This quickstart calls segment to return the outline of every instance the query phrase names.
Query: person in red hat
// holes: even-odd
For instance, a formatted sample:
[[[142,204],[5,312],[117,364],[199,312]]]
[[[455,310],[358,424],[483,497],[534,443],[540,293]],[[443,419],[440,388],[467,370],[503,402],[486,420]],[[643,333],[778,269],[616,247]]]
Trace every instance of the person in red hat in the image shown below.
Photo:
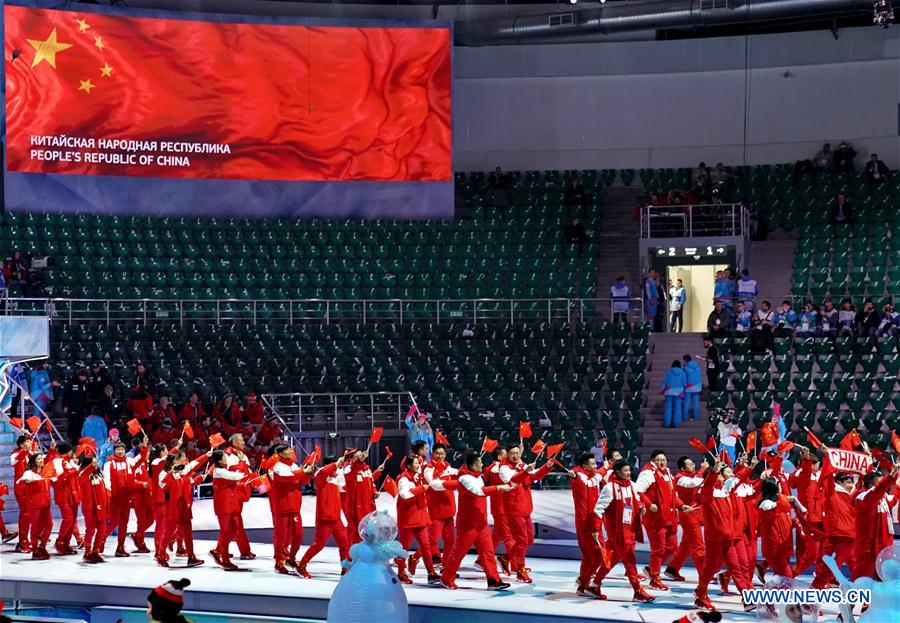
[[[191,583],[189,579],[184,578],[170,581],[153,589],[147,597],[148,613],[152,621],[160,623],[188,623],[187,619],[180,614],[184,605],[184,591]]]

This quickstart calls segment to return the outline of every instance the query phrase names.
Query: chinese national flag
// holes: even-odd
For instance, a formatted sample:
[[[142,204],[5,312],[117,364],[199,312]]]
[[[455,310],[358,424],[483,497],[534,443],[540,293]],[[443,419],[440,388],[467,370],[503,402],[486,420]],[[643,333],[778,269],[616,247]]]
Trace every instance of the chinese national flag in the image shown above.
[[[523,439],[531,438],[532,436],[531,423],[526,421],[527,422],[520,422],[519,427],[520,438]]]
[[[396,498],[398,496],[399,492],[398,486],[395,480],[390,476],[386,476],[383,482],[382,487],[383,491],[387,493]]]
[[[42,421],[39,417],[35,416],[31,416],[25,420],[29,430],[34,434],[36,434],[42,425]]]
[[[271,483],[267,476],[263,476],[255,481],[252,486],[260,495],[267,493],[271,487]]]
[[[23,422],[21,418],[14,417],[9,419],[9,421],[12,426],[21,430],[24,430],[24,426]]]
[[[547,446],[547,458],[549,459],[554,457],[565,447],[565,443],[560,443],[558,444],[554,444]]]
[[[700,440],[695,437],[689,439],[689,443],[694,449],[703,454],[707,453],[708,449],[704,443]]]
[[[894,449],[900,455],[900,436],[895,431],[891,431],[891,442]]]
[[[780,453],[788,452],[794,448],[795,444],[788,440],[784,440],[779,443],[776,450]]]
[[[389,459],[393,456],[393,452],[391,451],[390,447],[386,445],[385,448],[386,452],[384,461],[386,462]]]
[[[45,463],[41,471],[41,477],[47,479],[52,479],[58,475],[55,468],[53,461],[50,461]]]
[[[808,441],[813,448],[817,449],[825,445],[811,430],[807,430],[806,436]]]
[[[225,439],[221,433],[217,432],[209,437],[209,441],[210,447],[215,448],[226,443]]]
[[[839,447],[842,449],[852,451],[857,447],[861,445],[862,443],[857,431],[854,429],[849,432],[843,437],[839,443]]]
[[[183,427],[183,436],[189,440],[194,440],[195,436],[193,429],[189,421],[185,420]]]
[[[726,465],[731,466],[732,462],[731,457],[727,451],[723,449],[719,455],[719,460],[723,461]]]
[[[260,464],[260,468],[265,472],[272,470],[274,466],[280,459],[280,458],[277,454],[273,453],[272,455],[264,459]]]
[[[315,449],[313,452],[309,453],[305,458],[302,465],[306,466],[310,465],[316,462],[317,456]]]
[[[450,445],[448,440],[442,432],[436,429],[435,434],[435,441],[443,445],[448,446]]]
[[[756,449],[757,433],[758,432],[754,431],[747,434],[746,447],[747,452],[751,454],[755,452]]]
[[[378,442],[382,437],[384,429],[383,427],[375,427],[372,431],[370,438],[370,443],[373,444]]]
[[[52,433],[54,429],[54,426],[52,422],[49,417],[44,420],[44,425],[48,432],[48,433]]]
[[[492,452],[499,444],[499,440],[493,440],[486,436],[482,444],[481,453],[487,453]]]
[[[708,439],[707,444],[706,443],[707,450],[715,451],[715,450],[717,446],[715,439],[711,435]]]
[[[307,26],[284,23],[205,22],[5,5],[4,12],[7,120],[7,166],[10,171],[134,176],[323,181],[452,181],[450,155],[451,36],[449,28]],[[190,157],[188,167],[31,158],[30,136],[63,136],[73,137],[228,145],[231,153],[179,152]],[[172,151],[143,151],[139,154],[173,155]],[[67,145],[48,147],[68,151]]]
[[[532,446],[531,450],[534,454],[539,455],[542,453],[547,446],[545,442],[539,439]]]
[[[872,448],[871,453],[874,460],[878,462],[879,466],[886,471],[891,471],[894,466],[890,458],[886,455],[884,451],[879,448]]]
[[[131,436],[135,436],[139,434],[142,430],[142,426],[137,418],[133,418],[126,423],[127,430]],[[222,436],[219,434],[220,438]]]
[[[778,427],[774,422],[770,421],[765,423],[764,423],[760,429],[760,434],[762,446],[765,447],[771,446],[777,444],[779,439]]]

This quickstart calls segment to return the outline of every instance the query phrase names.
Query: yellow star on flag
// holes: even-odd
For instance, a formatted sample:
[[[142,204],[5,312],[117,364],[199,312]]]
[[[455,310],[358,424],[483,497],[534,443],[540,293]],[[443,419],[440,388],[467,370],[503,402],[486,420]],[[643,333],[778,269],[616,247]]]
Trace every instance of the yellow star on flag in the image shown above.
[[[100,68],[101,76],[102,77],[110,77],[113,70],[114,69],[107,64],[106,62],[104,66]]]
[[[83,90],[89,94],[95,86],[90,79],[80,81],[80,85],[79,90]]]
[[[42,61],[46,61],[51,67],[56,68],[56,54],[67,49],[72,47],[73,44],[63,43],[59,42],[57,38],[57,30],[54,28],[46,40],[39,40],[27,39],[27,41],[36,51],[31,67],[35,67]]]
[[[86,21],[86,20],[80,19],[76,20],[80,32],[83,33],[87,31],[90,27],[90,26]]]
[[[99,48],[98,49],[102,50],[104,48],[104,44],[102,39],[100,36],[96,36],[95,38],[94,36],[95,46]]]

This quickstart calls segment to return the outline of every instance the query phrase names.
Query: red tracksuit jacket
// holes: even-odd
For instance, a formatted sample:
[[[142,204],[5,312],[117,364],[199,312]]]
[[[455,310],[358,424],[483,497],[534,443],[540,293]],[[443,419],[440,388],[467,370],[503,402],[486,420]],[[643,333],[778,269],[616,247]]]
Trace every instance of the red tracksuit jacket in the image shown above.
[[[520,461],[516,466],[507,461],[503,461],[499,471],[500,480],[504,483],[514,483],[519,485],[510,492],[505,504],[508,515],[512,517],[529,517],[533,510],[533,504],[531,490],[532,483],[541,480],[552,471],[552,463],[548,461],[544,466],[532,472],[525,470],[526,464]]]
[[[786,496],[780,495],[775,503],[768,500],[763,500],[757,505],[759,509],[758,532],[761,539],[763,558],[770,560],[774,560],[780,556],[789,555],[792,550],[792,532],[791,505]]]
[[[730,494],[723,489],[717,482],[718,474],[710,469],[700,490],[700,498],[703,510],[704,534],[706,542],[721,541],[734,541],[739,528],[735,525],[736,512],[734,506],[735,502]]]
[[[367,463],[359,461],[354,461],[351,469],[345,476],[346,479],[355,481],[352,487],[348,489],[348,495],[352,496],[350,502],[356,517],[361,519],[370,513],[376,510],[375,501],[376,487],[375,489],[373,472]]]
[[[460,533],[469,530],[479,531],[487,526],[487,497],[492,497],[496,501],[498,492],[497,486],[492,485],[486,486],[481,473],[475,473],[464,467],[458,471],[459,494],[458,511],[456,519],[457,529]]]
[[[302,500],[302,487],[311,481],[312,474],[306,472],[290,459],[281,459],[271,468],[272,478],[272,488],[269,495],[273,514],[278,515],[300,513]]]
[[[37,473],[31,470],[26,470],[16,484],[22,483],[29,509],[35,509],[48,508],[51,504],[50,493],[51,481],[42,477]]]
[[[440,462],[433,460],[425,466],[423,471],[424,481],[429,484],[436,479],[441,480],[444,486],[442,490],[430,488],[426,490],[426,497],[428,512],[432,520],[453,518],[456,514],[456,497],[454,491],[455,487],[451,484],[458,474],[457,470],[444,461]]]
[[[102,474],[97,470],[93,472],[91,467],[87,467],[78,477],[83,512],[90,512],[94,513],[99,521],[103,520],[108,516],[109,493],[103,480]]]
[[[633,547],[636,542],[643,542],[643,532],[641,520],[641,497],[630,480],[624,480],[614,476],[602,488],[594,511],[598,516],[603,518],[607,534],[607,541],[615,547]]]
[[[832,474],[827,474],[820,479],[823,501],[823,523],[826,536],[833,537],[843,537],[854,538],[856,533],[855,513],[853,503],[856,493],[855,491],[847,491],[836,485]]]
[[[854,552],[858,559],[865,555],[874,556],[884,548],[893,544],[893,522],[888,503],[885,497],[894,484],[896,478],[890,474],[885,474],[872,489],[858,493],[854,501],[856,536]]]
[[[688,512],[679,511],[679,520],[682,525],[698,525],[702,523],[702,512],[700,508],[699,490],[703,482],[703,469],[699,472],[689,473],[680,470],[674,477],[676,494],[683,504],[694,508],[695,510]]]
[[[75,506],[80,503],[81,498],[79,488],[77,475],[78,469],[75,463],[67,457],[57,455],[51,459],[57,475],[52,484],[54,496],[57,506]]]
[[[571,480],[571,485],[575,514],[575,522],[576,530],[593,533],[601,530],[602,521],[594,512],[599,497],[603,479],[602,475],[596,471],[591,475],[579,466],[573,470],[577,476]]]
[[[397,481],[399,494],[397,500],[398,528],[416,528],[430,525],[431,521],[428,510],[425,492],[427,488],[422,475],[411,472],[408,470],[401,473]]]
[[[802,459],[800,468],[789,475],[790,486],[797,491],[797,498],[802,506],[806,507],[806,518],[810,523],[819,524],[823,523],[823,502],[819,485],[821,470],[812,474],[812,461],[808,459]]]
[[[669,470],[659,471],[653,464],[648,464],[641,470],[635,483],[635,488],[641,495],[642,502],[647,511],[643,518],[643,525],[650,530],[676,526],[676,509],[684,504],[678,497],[675,488],[675,483]],[[654,504],[658,507],[658,512],[651,512],[649,507]]]
[[[321,467],[314,476],[316,487],[316,522],[340,522],[345,525],[346,519],[342,513],[341,496],[345,482],[343,470],[338,469],[336,462]]]
[[[111,456],[104,465],[103,470],[104,479],[107,487],[110,490],[112,499],[130,496],[133,486],[133,469],[127,457],[121,457]]]
[[[191,508],[193,500],[193,487],[196,483],[194,473],[207,462],[208,457],[202,454],[199,458],[187,463],[181,473],[171,472],[163,472],[161,476],[160,485],[168,494],[167,508],[173,514],[184,508]]]
[[[245,486],[239,483],[246,475],[241,471],[218,466],[213,471],[214,514],[219,515],[224,515],[240,513],[245,494],[244,490]]]

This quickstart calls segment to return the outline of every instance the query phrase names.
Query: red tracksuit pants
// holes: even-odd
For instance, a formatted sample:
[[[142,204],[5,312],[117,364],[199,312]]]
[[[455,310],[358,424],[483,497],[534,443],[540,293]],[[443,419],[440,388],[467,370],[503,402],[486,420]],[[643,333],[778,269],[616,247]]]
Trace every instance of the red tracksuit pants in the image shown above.
[[[84,545],[86,554],[93,552],[98,554],[102,554],[105,548],[105,543],[107,535],[106,530],[107,518],[106,513],[101,513],[84,507],[82,508],[85,525]]]
[[[650,545],[650,555],[649,568],[652,573],[659,574],[662,565],[672,557],[678,551],[677,530],[677,526],[673,525],[657,528],[651,528],[645,527],[645,531],[648,537]]]
[[[508,519],[513,541],[513,551],[509,554],[511,567],[515,571],[519,571],[525,567],[525,560],[527,552],[534,540],[534,528],[532,520],[530,516],[509,516]]]
[[[281,562],[295,559],[302,542],[303,532],[301,517],[299,513],[280,513],[274,517],[274,544],[275,558],[276,562]]]
[[[508,557],[515,548],[515,541],[510,529],[509,517],[504,513],[493,514],[494,523],[492,533],[492,540],[495,553],[502,542],[504,546]]]
[[[129,495],[116,494],[111,497],[109,507],[107,534],[111,534],[113,530],[118,530],[117,539],[117,548],[121,549],[124,548],[125,540],[127,533],[127,527],[131,506],[131,500]]]
[[[310,560],[324,548],[329,538],[333,536],[339,550],[339,554],[342,561],[350,559],[349,550],[349,541],[346,528],[341,521],[318,521],[315,527],[315,537],[314,541],[305,552],[300,562],[301,566],[306,566]]]
[[[855,569],[854,552],[854,537],[827,536],[821,548],[821,555],[832,555],[835,559],[839,567],[846,564],[852,571]],[[817,562],[814,573],[814,579],[812,583],[813,588],[820,589],[829,583],[835,581],[835,577],[824,563],[820,557]]]
[[[699,522],[690,521],[692,522],[682,522],[682,538],[677,551],[668,566],[672,568],[676,571],[680,570],[690,555],[694,566],[698,571],[702,569],[703,561],[705,554],[705,548],[703,539],[702,528]]]
[[[251,550],[249,542],[243,523],[241,513],[237,513],[235,516],[235,524],[234,539],[237,543],[240,554],[243,555],[250,554]]]
[[[592,528],[578,528],[576,532],[577,540],[581,553],[582,557],[579,570],[578,583],[579,588],[588,586],[595,576],[603,563],[601,546],[595,538]]]
[[[797,535],[797,552],[796,561],[793,571],[794,576],[800,575],[810,567],[815,565],[820,558],[822,543],[818,538],[809,534],[805,534],[798,530]],[[822,531],[822,523],[814,523],[812,526]]]
[[[594,579],[596,585],[600,586],[603,580],[619,562],[624,564],[626,576],[635,592],[641,589],[641,585],[637,570],[635,554],[635,542],[629,542],[617,544],[608,540],[607,545],[611,551],[610,563],[608,566],[601,561],[601,565]]]
[[[429,575],[434,575],[435,573],[432,555],[433,550],[431,543],[431,525],[406,528],[399,528],[399,532],[398,539],[405,550],[409,551],[414,538],[418,544],[418,549],[417,554],[424,564]],[[395,560],[400,572],[406,572],[406,559],[399,558]]]
[[[19,486],[15,486],[14,491],[19,510],[18,527],[18,534],[19,544],[26,547],[29,543],[30,526],[31,524],[28,509],[27,497],[25,496],[24,492]]]
[[[58,531],[57,542],[57,548],[61,545],[66,546],[70,544],[76,524],[78,513],[78,505],[62,504],[58,504],[61,517],[61,522]]]
[[[217,543],[216,550],[220,557],[224,561],[230,561],[230,557],[229,548],[232,541],[234,541],[237,522],[237,514],[226,514],[224,515],[217,515],[217,517],[220,529]]]
[[[136,517],[137,525],[134,536],[138,543],[143,542],[146,532],[154,523],[155,517],[151,496],[145,492],[141,492],[134,495],[132,502]]]
[[[50,506],[46,507],[36,508],[29,508],[31,537],[31,543],[33,547],[37,547],[46,548],[46,545],[51,535],[53,524]]]
[[[706,555],[704,560],[704,564],[700,572],[696,593],[700,596],[706,596],[709,583],[722,567],[724,562],[729,574],[739,590],[750,589],[749,582],[745,579],[743,565],[741,561],[741,556],[738,551],[738,540],[717,540],[705,542]]]
[[[164,541],[167,529],[166,524],[166,516],[167,516],[165,504],[160,503],[153,505],[152,509],[155,523],[154,538],[155,551],[159,553],[163,551],[165,547],[165,543]]]
[[[445,548],[444,555],[444,563],[442,573],[442,581],[449,583],[455,581],[457,572],[463,559],[474,544],[478,557],[481,561],[487,579],[499,582],[499,575],[494,555],[493,542],[490,530],[486,524],[479,529],[458,529],[456,534],[453,549]]]
[[[168,545],[174,541],[178,537],[183,543],[188,556],[193,557],[194,551],[192,529],[192,512],[190,507],[182,503],[173,508],[170,506],[166,519],[166,535],[163,541],[164,548],[168,550]]]
[[[453,551],[455,540],[455,530],[454,519],[452,516],[447,518],[437,519],[432,518],[432,522],[430,528],[430,539],[432,555],[435,560],[440,560],[442,555],[446,557]],[[439,550],[438,541],[443,539],[443,548]]]

